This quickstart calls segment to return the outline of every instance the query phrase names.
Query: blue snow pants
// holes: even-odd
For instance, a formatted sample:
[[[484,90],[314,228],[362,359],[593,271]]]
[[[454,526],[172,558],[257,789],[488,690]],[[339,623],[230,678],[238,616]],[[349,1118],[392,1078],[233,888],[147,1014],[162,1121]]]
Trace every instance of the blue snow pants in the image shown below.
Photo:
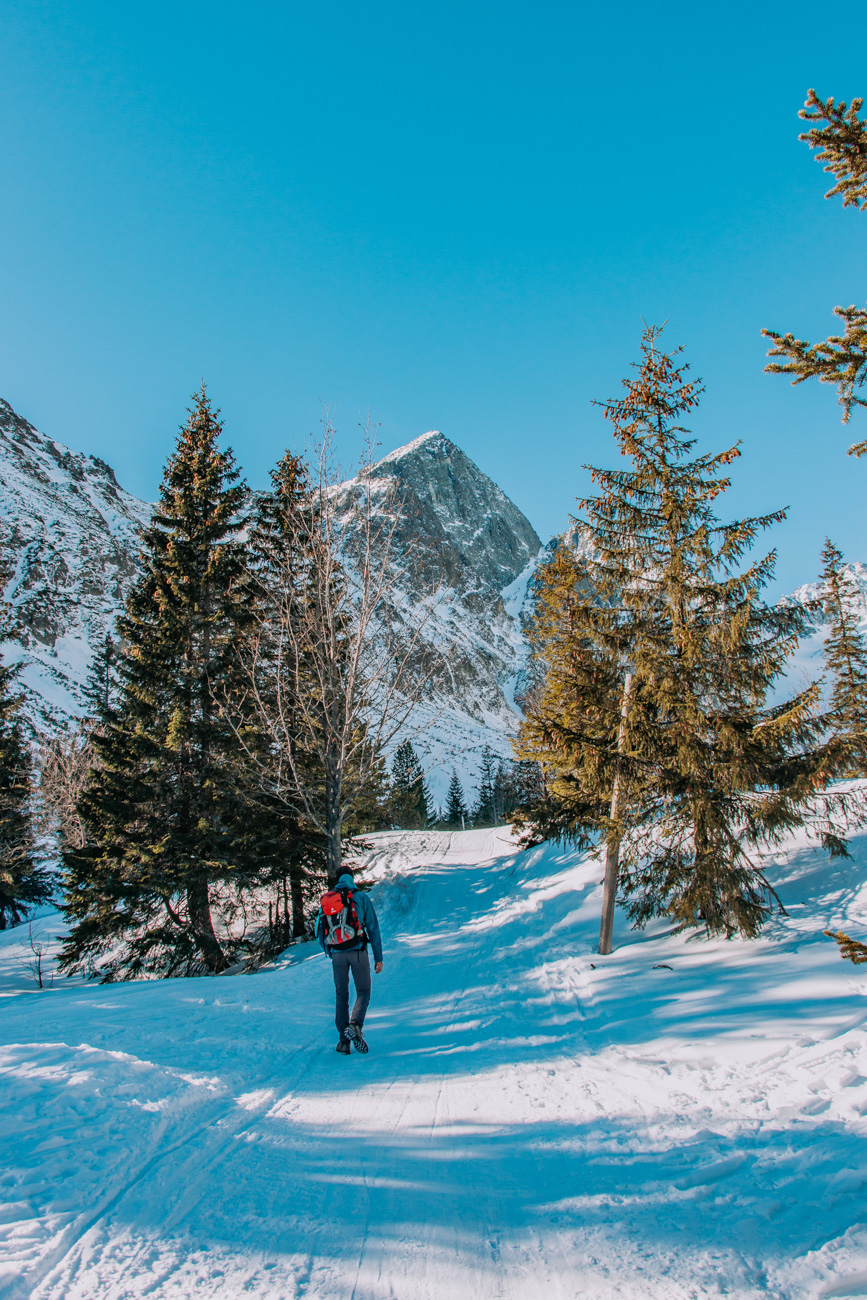
[[[336,996],[335,1024],[341,1038],[350,1021],[361,1028],[369,1005],[371,993],[371,974],[369,956],[367,950],[334,951],[331,957]],[[351,970],[357,999],[350,1014],[349,1009],[349,976]]]

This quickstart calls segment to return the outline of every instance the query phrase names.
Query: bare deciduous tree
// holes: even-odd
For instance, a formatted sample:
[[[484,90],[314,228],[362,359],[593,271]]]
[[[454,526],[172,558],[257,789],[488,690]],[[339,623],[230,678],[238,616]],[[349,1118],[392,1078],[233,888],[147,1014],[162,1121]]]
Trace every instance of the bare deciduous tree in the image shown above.
[[[332,880],[341,872],[343,824],[374,775],[382,753],[405,729],[439,666],[439,655],[423,634],[440,595],[436,587],[421,588],[421,555],[399,535],[401,501],[391,480],[371,476],[373,444],[368,436],[362,466],[354,479],[342,484],[331,459],[333,428],[326,417],[323,437],[309,468],[288,454],[282,465],[293,462],[292,488],[281,496],[279,468],[274,477],[276,491],[264,526],[261,519],[253,538],[250,577],[256,594],[254,626],[243,648],[246,687],[237,725],[248,765],[263,788],[326,839],[327,869]]]
[[[40,829],[43,833],[58,833],[62,847],[81,848],[85,842],[85,832],[79,809],[79,800],[94,762],[94,753],[87,728],[81,723],[71,725],[53,737],[42,739],[39,756],[39,788],[41,808]]]

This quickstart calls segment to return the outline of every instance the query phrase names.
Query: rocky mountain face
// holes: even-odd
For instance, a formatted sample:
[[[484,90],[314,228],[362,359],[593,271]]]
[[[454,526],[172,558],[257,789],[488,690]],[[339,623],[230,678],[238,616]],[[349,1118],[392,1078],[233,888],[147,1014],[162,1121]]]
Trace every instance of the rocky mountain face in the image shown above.
[[[480,593],[500,592],[520,575],[541,550],[541,542],[526,517],[495,484],[459,448],[439,431],[432,431],[384,457],[372,470],[371,478],[393,481],[404,534],[423,540],[445,585],[466,593],[476,589]]]
[[[442,798],[454,765],[471,788],[484,744],[507,757],[515,724],[514,687],[527,653],[519,619],[528,577],[542,547],[529,521],[492,481],[445,435],[433,431],[385,457],[372,469],[372,476],[397,514],[397,543],[402,552],[411,545],[425,558],[419,581],[437,584],[444,593],[426,633],[441,652],[447,670],[418,712],[410,733],[432,768],[430,780],[435,797]],[[98,459],[77,454],[41,434],[6,403],[0,402],[0,546],[11,570],[5,597],[15,606],[23,631],[23,645],[7,647],[7,658],[20,658],[34,724],[48,731],[81,712],[92,655],[104,642],[137,565],[138,533],[153,509],[120,488],[110,467]],[[345,485],[345,498],[352,500],[352,484]]]
[[[6,658],[23,660],[23,681],[28,693],[33,721],[41,728],[52,728],[79,711],[94,649],[104,642],[135,569],[138,530],[150,516],[150,507],[121,489],[111,468],[102,460],[77,454],[41,434],[0,399],[0,549],[9,574],[4,594],[14,607],[23,631],[23,644],[8,648]]]
[[[417,585],[405,593],[410,601],[437,588],[440,594],[424,632],[425,641],[438,652],[439,667],[422,704],[416,707],[406,733],[422,756],[434,798],[443,803],[452,768],[456,768],[471,795],[484,745],[506,758],[512,756],[511,741],[516,725],[515,693],[527,660],[527,646],[520,621],[529,579],[544,548],[528,520],[500,488],[440,431],[432,431],[384,457],[369,474],[382,508],[396,521],[394,543],[396,555],[412,553]],[[342,488],[347,506],[351,507],[358,487],[355,480]]]

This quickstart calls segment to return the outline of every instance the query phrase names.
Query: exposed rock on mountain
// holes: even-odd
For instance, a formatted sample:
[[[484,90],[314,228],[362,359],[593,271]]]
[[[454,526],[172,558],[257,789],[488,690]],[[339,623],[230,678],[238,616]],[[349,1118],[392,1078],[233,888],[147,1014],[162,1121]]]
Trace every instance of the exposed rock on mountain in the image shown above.
[[[406,534],[422,538],[432,554],[438,556],[441,576],[453,588],[467,592],[474,589],[499,592],[515,580],[538,554],[542,544],[528,520],[503,492],[459,448],[439,431],[432,431],[384,457],[372,470],[372,478],[393,479]]]
[[[23,647],[13,647],[7,655],[24,660],[23,680],[32,701],[32,714],[37,725],[54,725],[78,711],[94,648],[104,641],[135,568],[138,528],[148,519],[151,508],[120,488],[110,467],[101,460],[77,454],[40,433],[0,399],[0,546],[10,572],[5,595],[15,608],[23,630]]]
[[[520,621],[528,580],[543,547],[528,520],[492,480],[440,431],[432,431],[386,456],[373,467],[370,475],[389,511],[397,513],[396,550],[404,555],[410,548],[419,561],[419,585],[440,587],[444,595],[426,626],[425,639],[440,650],[440,669],[425,702],[416,710],[407,734],[425,758],[434,797],[443,801],[452,766],[473,786],[482,749],[487,744],[504,757],[511,757],[511,738],[516,727],[515,690],[526,660],[527,648]],[[353,503],[358,484],[354,479],[343,488],[347,506]]]

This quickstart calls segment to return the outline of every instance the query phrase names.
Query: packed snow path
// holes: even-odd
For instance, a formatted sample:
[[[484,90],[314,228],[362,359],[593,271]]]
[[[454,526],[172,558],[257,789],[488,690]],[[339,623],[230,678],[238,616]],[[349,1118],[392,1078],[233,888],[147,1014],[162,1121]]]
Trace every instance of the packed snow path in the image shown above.
[[[671,1300],[708,1296],[810,1298],[867,1296],[866,1147],[862,1113],[867,1107],[867,973],[842,962],[820,931],[828,923],[867,933],[865,874],[858,862],[832,866],[794,841],[773,872],[791,912],[755,944],[628,932],[620,917],[613,957],[596,958],[600,866],[554,848],[517,853],[504,831],[378,835],[370,866],[386,944],[386,970],[374,980],[368,1055],[337,1056],[328,960],[310,945],[290,950],[276,968],[251,976],[103,986],[60,984],[43,992],[13,992],[0,1003],[0,1269],[0,1295],[58,1300],[254,1296],[278,1300]],[[20,932],[10,933],[3,948],[10,973]]]

